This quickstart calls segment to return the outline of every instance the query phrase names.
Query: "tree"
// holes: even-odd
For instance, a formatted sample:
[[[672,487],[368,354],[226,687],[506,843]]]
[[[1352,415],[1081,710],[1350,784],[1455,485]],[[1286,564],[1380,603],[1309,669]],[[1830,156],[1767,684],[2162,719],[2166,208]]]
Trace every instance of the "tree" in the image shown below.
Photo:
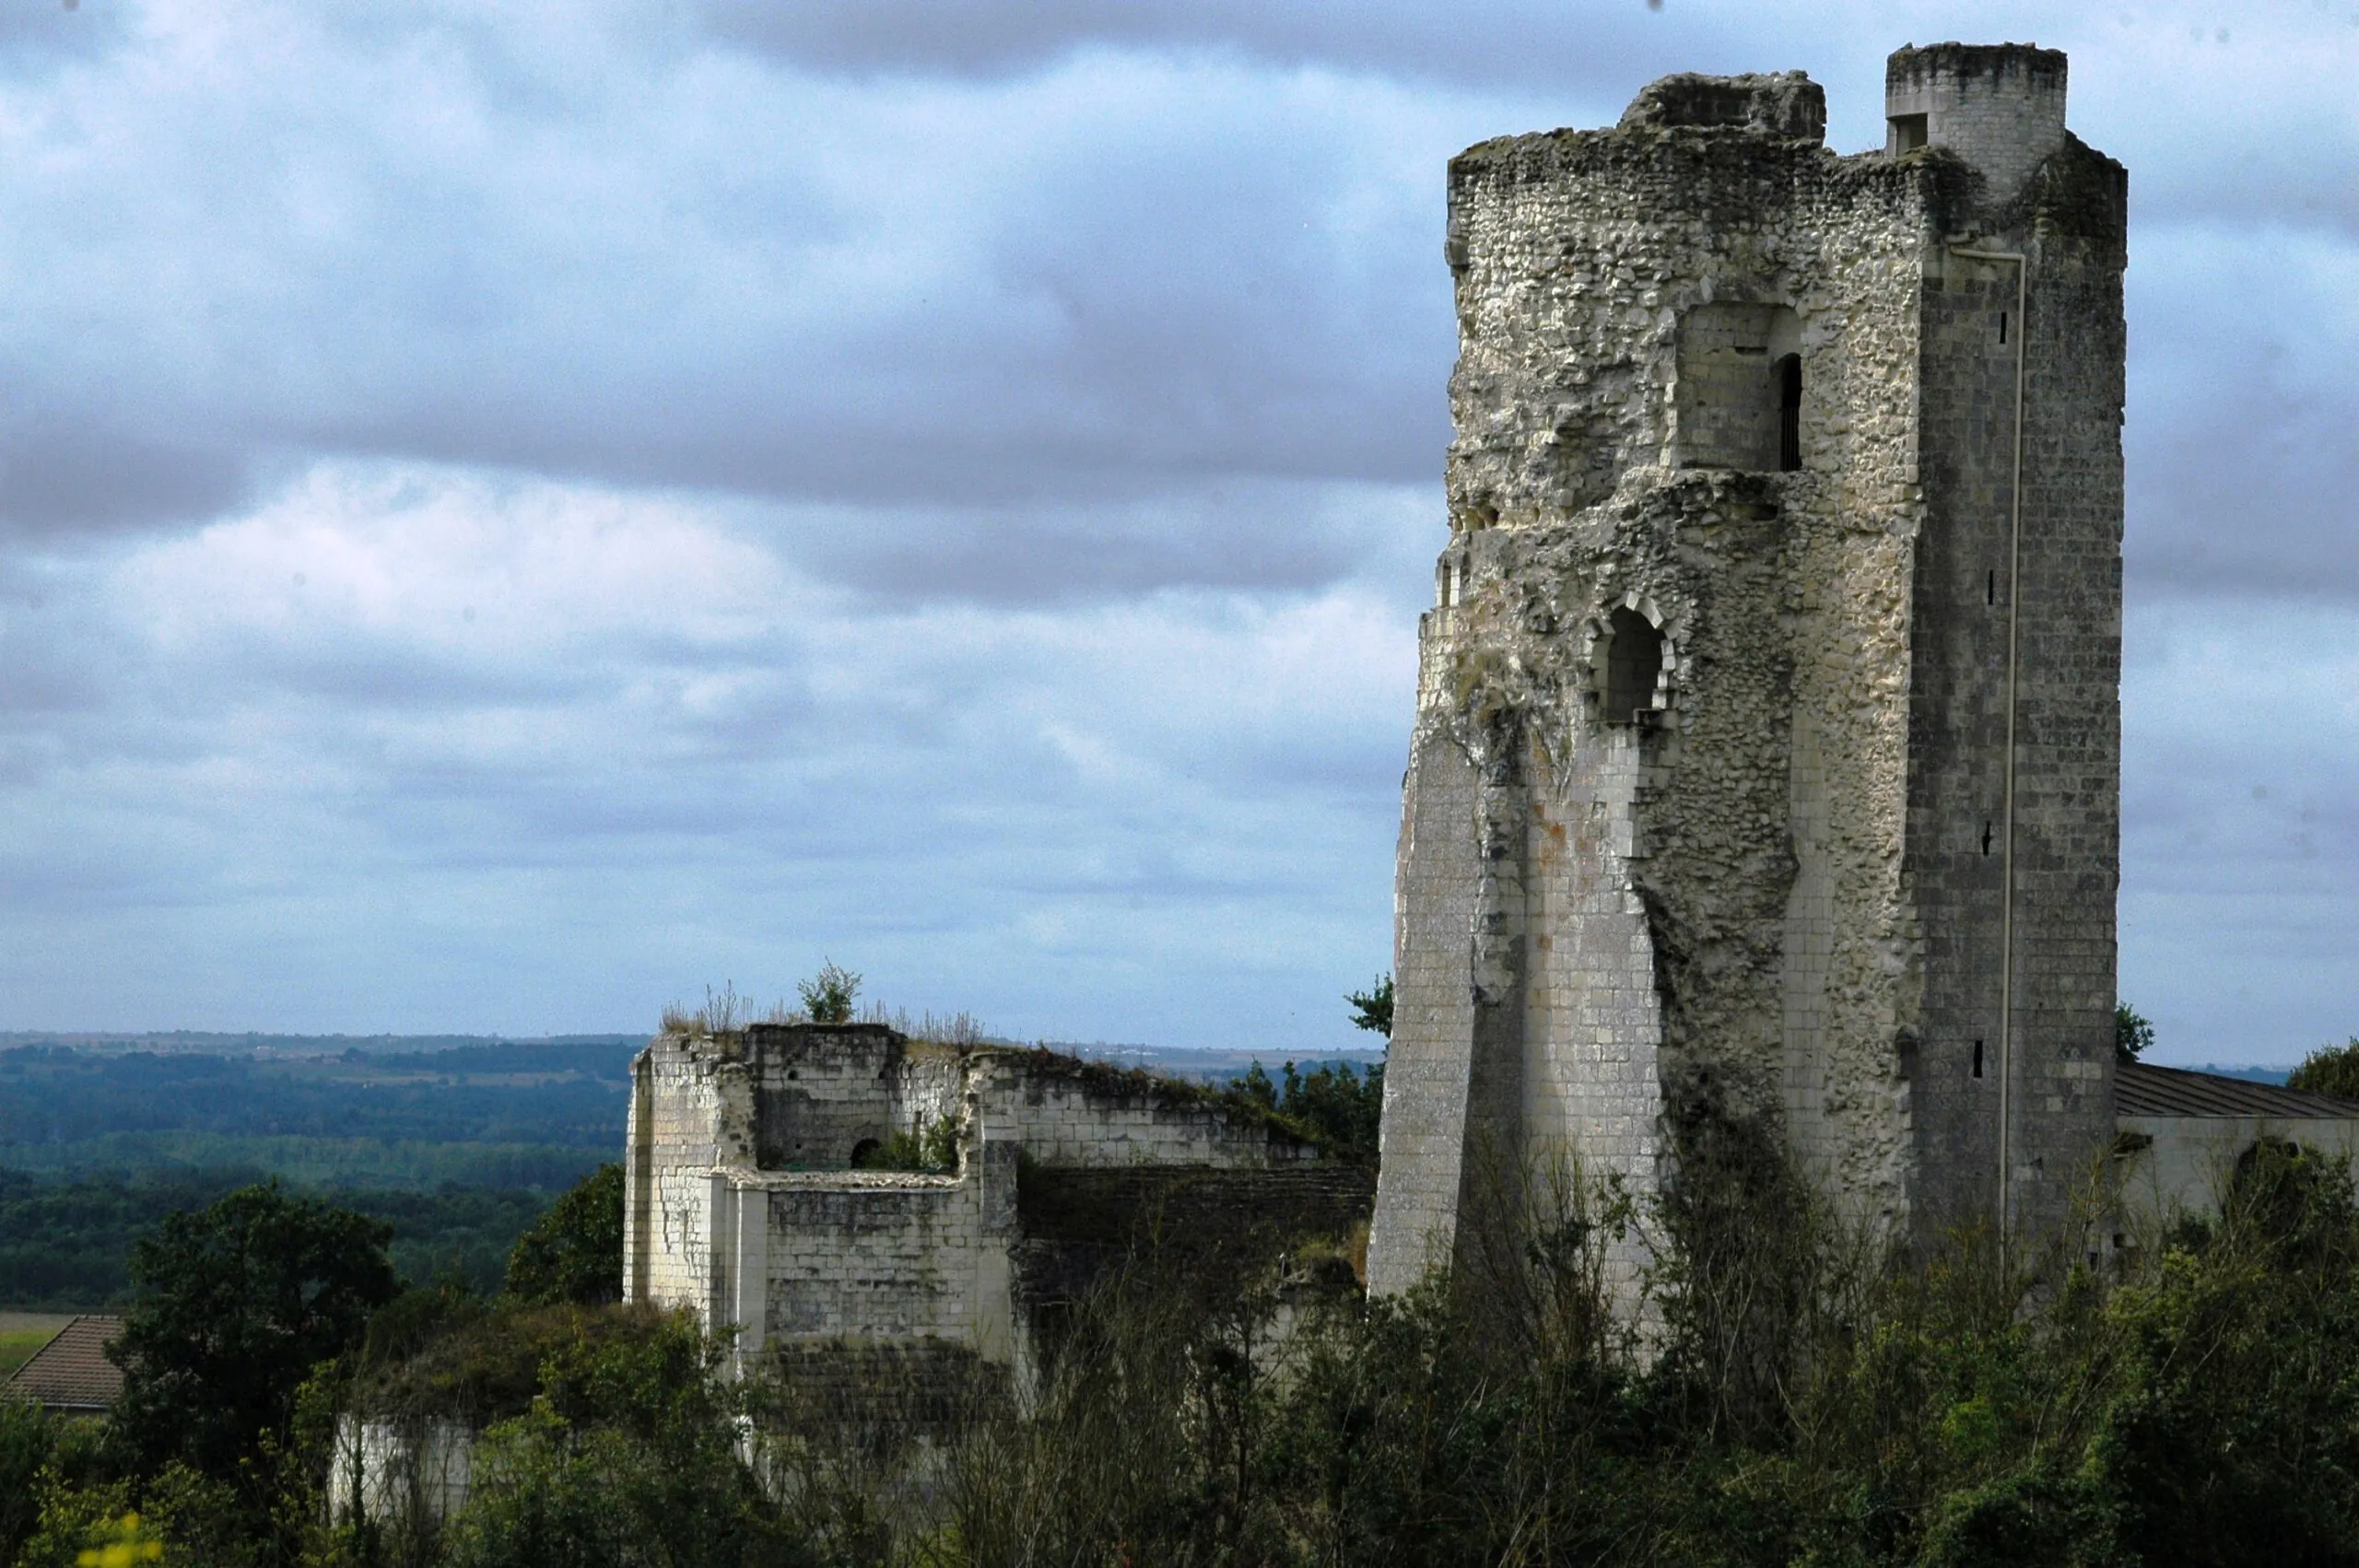
[[[1384,1066],[1372,1063],[1362,1075],[1347,1061],[1324,1064],[1304,1073],[1291,1061],[1284,1063],[1282,1082],[1273,1081],[1257,1059],[1233,1085],[1234,1093],[1248,1102],[1279,1113],[1303,1127],[1329,1154],[1361,1163],[1372,1163],[1378,1155],[1383,1098]]]
[[[1393,976],[1389,972],[1379,977],[1368,991],[1350,993],[1345,999],[1355,1011],[1353,1022],[1356,1027],[1379,1033],[1390,1039],[1393,1024],[1395,985]]]
[[[512,1299],[533,1305],[613,1303],[621,1300],[624,1235],[624,1169],[620,1164],[606,1164],[558,1198],[540,1219],[518,1239],[509,1257],[504,1291]]]
[[[673,1316],[630,1335],[572,1339],[541,1358],[538,1394],[523,1415],[491,1425],[475,1455],[471,1500],[452,1527],[448,1562],[455,1568],[740,1568],[807,1562],[816,1555],[799,1550],[795,1531],[738,1454],[742,1394],[724,1375],[724,1351],[683,1316]]]
[[[1358,1163],[1373,1163],[1378,1156],[1383,1101],[1384,1064],[1372,1064],[1359,1073],[1348,1060],[1326,1064],[1298,1075],[1295,1063],[1285,1063],[1277,1108],[1310,1128],[1330,1153]]]
[[[110,1354],[125,1372],[112,1426],[152,1469],[177,1457],[205,1476],[227,1480],[270,1437],[284,1441],[291,1425],[298,1390],[315,1366],[359,1345],[370,1313],[398,1293],[399,1282],[385,1252],[392,1227],[338,1206],[285,1195],[275,1182],[232,1192],[204,1210],[176,1211],[135,1246],[130,1266],[136,1296]]]
[[[2289,1088],[2359,1100],[2359,1036],[2353,1036],[2344,1047],[2325,1046],[2308,1055],[2288,1078]]]
[[[2155,1036],[2154,1026],[2125,1000],[2118,1000],[2115,1015],[2117,1059],[2123,1060],[2133,1060],[2153,1045]]]
[[[810,980],[799,983],[798,991],[805,1012],[813,1023],[826,1024],[850,1023],[852,1019],[852,1006],[863,977],[860,974],[843,969],[828,960],[818,974]]]

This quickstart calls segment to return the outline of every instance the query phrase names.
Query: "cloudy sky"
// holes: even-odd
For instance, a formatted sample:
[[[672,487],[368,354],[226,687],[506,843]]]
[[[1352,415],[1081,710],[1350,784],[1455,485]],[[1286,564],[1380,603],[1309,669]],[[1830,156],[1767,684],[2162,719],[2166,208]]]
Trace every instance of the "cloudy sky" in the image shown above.
[[[2133,171],[2123,991],[2161,1024],[2165,1059],[2286,1060],[2359,1024],[2359,0],[2292,0],[2273,7],[1493,0],[649,0],[620,6],[355,0],[0,1],[0,1027],[557,1032],[639,1028],[711,982],[775,996],[831,955],[911,1011],[965,1009],[1015,1035],[1304,1050],[1354,1044],[1339,997],[1389,962],[1390,860],[1412,696],[1414,617],[1429,597],[1453,331],[1440,246],[1444,159],[1488,135],[1607,121],[1665,71],[1804,68],[1827,86],[1835,146],[1880,144],[1882,56],[1904,41],[2031,39],[2071,53],[2071,123]]]

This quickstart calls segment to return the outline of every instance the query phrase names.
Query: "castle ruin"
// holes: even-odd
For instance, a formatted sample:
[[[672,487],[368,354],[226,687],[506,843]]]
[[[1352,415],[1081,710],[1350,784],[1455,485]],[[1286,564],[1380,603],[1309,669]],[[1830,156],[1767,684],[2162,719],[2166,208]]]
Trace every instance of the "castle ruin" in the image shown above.
[[[1900,1239],[1977,1220],[2015,1234],[2053,1226],[2113,1135],[2126,173],[2065,127],[2066,59],[2033,46],[1902,48],[1888,61],[1885,147],[1848,157],[1824,147],[1825,96],[1803,74],[1666,77],[1643,90],[1614,127],[1490,140],[1452,160],[1447,243],[1461,332],[1437,603],[1421,620],[1421,673],[1397,864],[1396,1004],[1369,1285],[1399,1291],[1459,1248],[1491,1163],[1564,1156],[1654,1192],[1709,1126],[1761,1130],[1847,1210]]]
[[[666,1031],[635,1059],[626,1154],[624,1299],[691,1311],[710,1331],[729,1331],[737,1369],[759,1363],[825,1400],[866,1390],[878,1355],[897,1357],[910,1388],[1028,1387],[1063,1312],[1089,1293],[1103,1270],[1147,1251],[1206,1291],[1258,1280],[1313,1242],[1335,1259],[1369,1212],[1372,1173],[1332,1157],[1281,1119],[1204,1087],[1042,1050],[915,1040],[879,1024],[798,1024]],[[898,1140],[933,1142],[934,1169],[881,1169],[875,1157]]]

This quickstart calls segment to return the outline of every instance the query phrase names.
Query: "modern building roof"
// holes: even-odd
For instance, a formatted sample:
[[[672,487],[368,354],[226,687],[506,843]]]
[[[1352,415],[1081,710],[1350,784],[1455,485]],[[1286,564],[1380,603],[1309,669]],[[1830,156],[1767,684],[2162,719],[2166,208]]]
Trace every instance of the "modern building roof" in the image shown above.
[[[2359,1102],[2247,1080],[2131,1061],[2117,1063],[2115,1077],[2115,1109],[2118,1116],[2292,1119],[2359,1119]]]
[[[29,1359],[0,1387],[0,1393],[25,1398],[54,1410],[100,1411],[111,1406],[122,1387],[123,1372],[104,1355],[104,1347],[120,1332],[122,1318],[113,1316],[78,1315]]]

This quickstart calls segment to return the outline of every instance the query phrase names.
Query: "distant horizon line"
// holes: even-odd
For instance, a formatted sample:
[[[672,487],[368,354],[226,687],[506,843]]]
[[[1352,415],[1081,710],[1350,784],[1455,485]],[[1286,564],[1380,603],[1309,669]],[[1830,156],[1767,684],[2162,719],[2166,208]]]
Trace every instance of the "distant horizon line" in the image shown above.
[[[0,1029],[0,1047],[31,1044],[84,1045],[131,1045],[164,1042],[203,1043],[229,1042],[260,1046],[334,1043],[340,1046],[440,1044],[455,1047],[472,1045],[616,1044],[651,1039],[659,1031],[651,1030],[560,1033],[538,1036],[447,1032],[354,1034],[340,1032],[315,1034],[258,1030],[105,1030]],[[1050,1038],[1028,1040],[986,1036],[982,1043],[1020,1048],[1041,1047],[1068,1052],[1144,1057],[1233,1057],[1276,1060],[1376,1057],[1383,1054],[1383,1047],[1303,1049],[1291,1055],[1239,1047],[1154,1046],[1140,1042],[1083,1041]]]

